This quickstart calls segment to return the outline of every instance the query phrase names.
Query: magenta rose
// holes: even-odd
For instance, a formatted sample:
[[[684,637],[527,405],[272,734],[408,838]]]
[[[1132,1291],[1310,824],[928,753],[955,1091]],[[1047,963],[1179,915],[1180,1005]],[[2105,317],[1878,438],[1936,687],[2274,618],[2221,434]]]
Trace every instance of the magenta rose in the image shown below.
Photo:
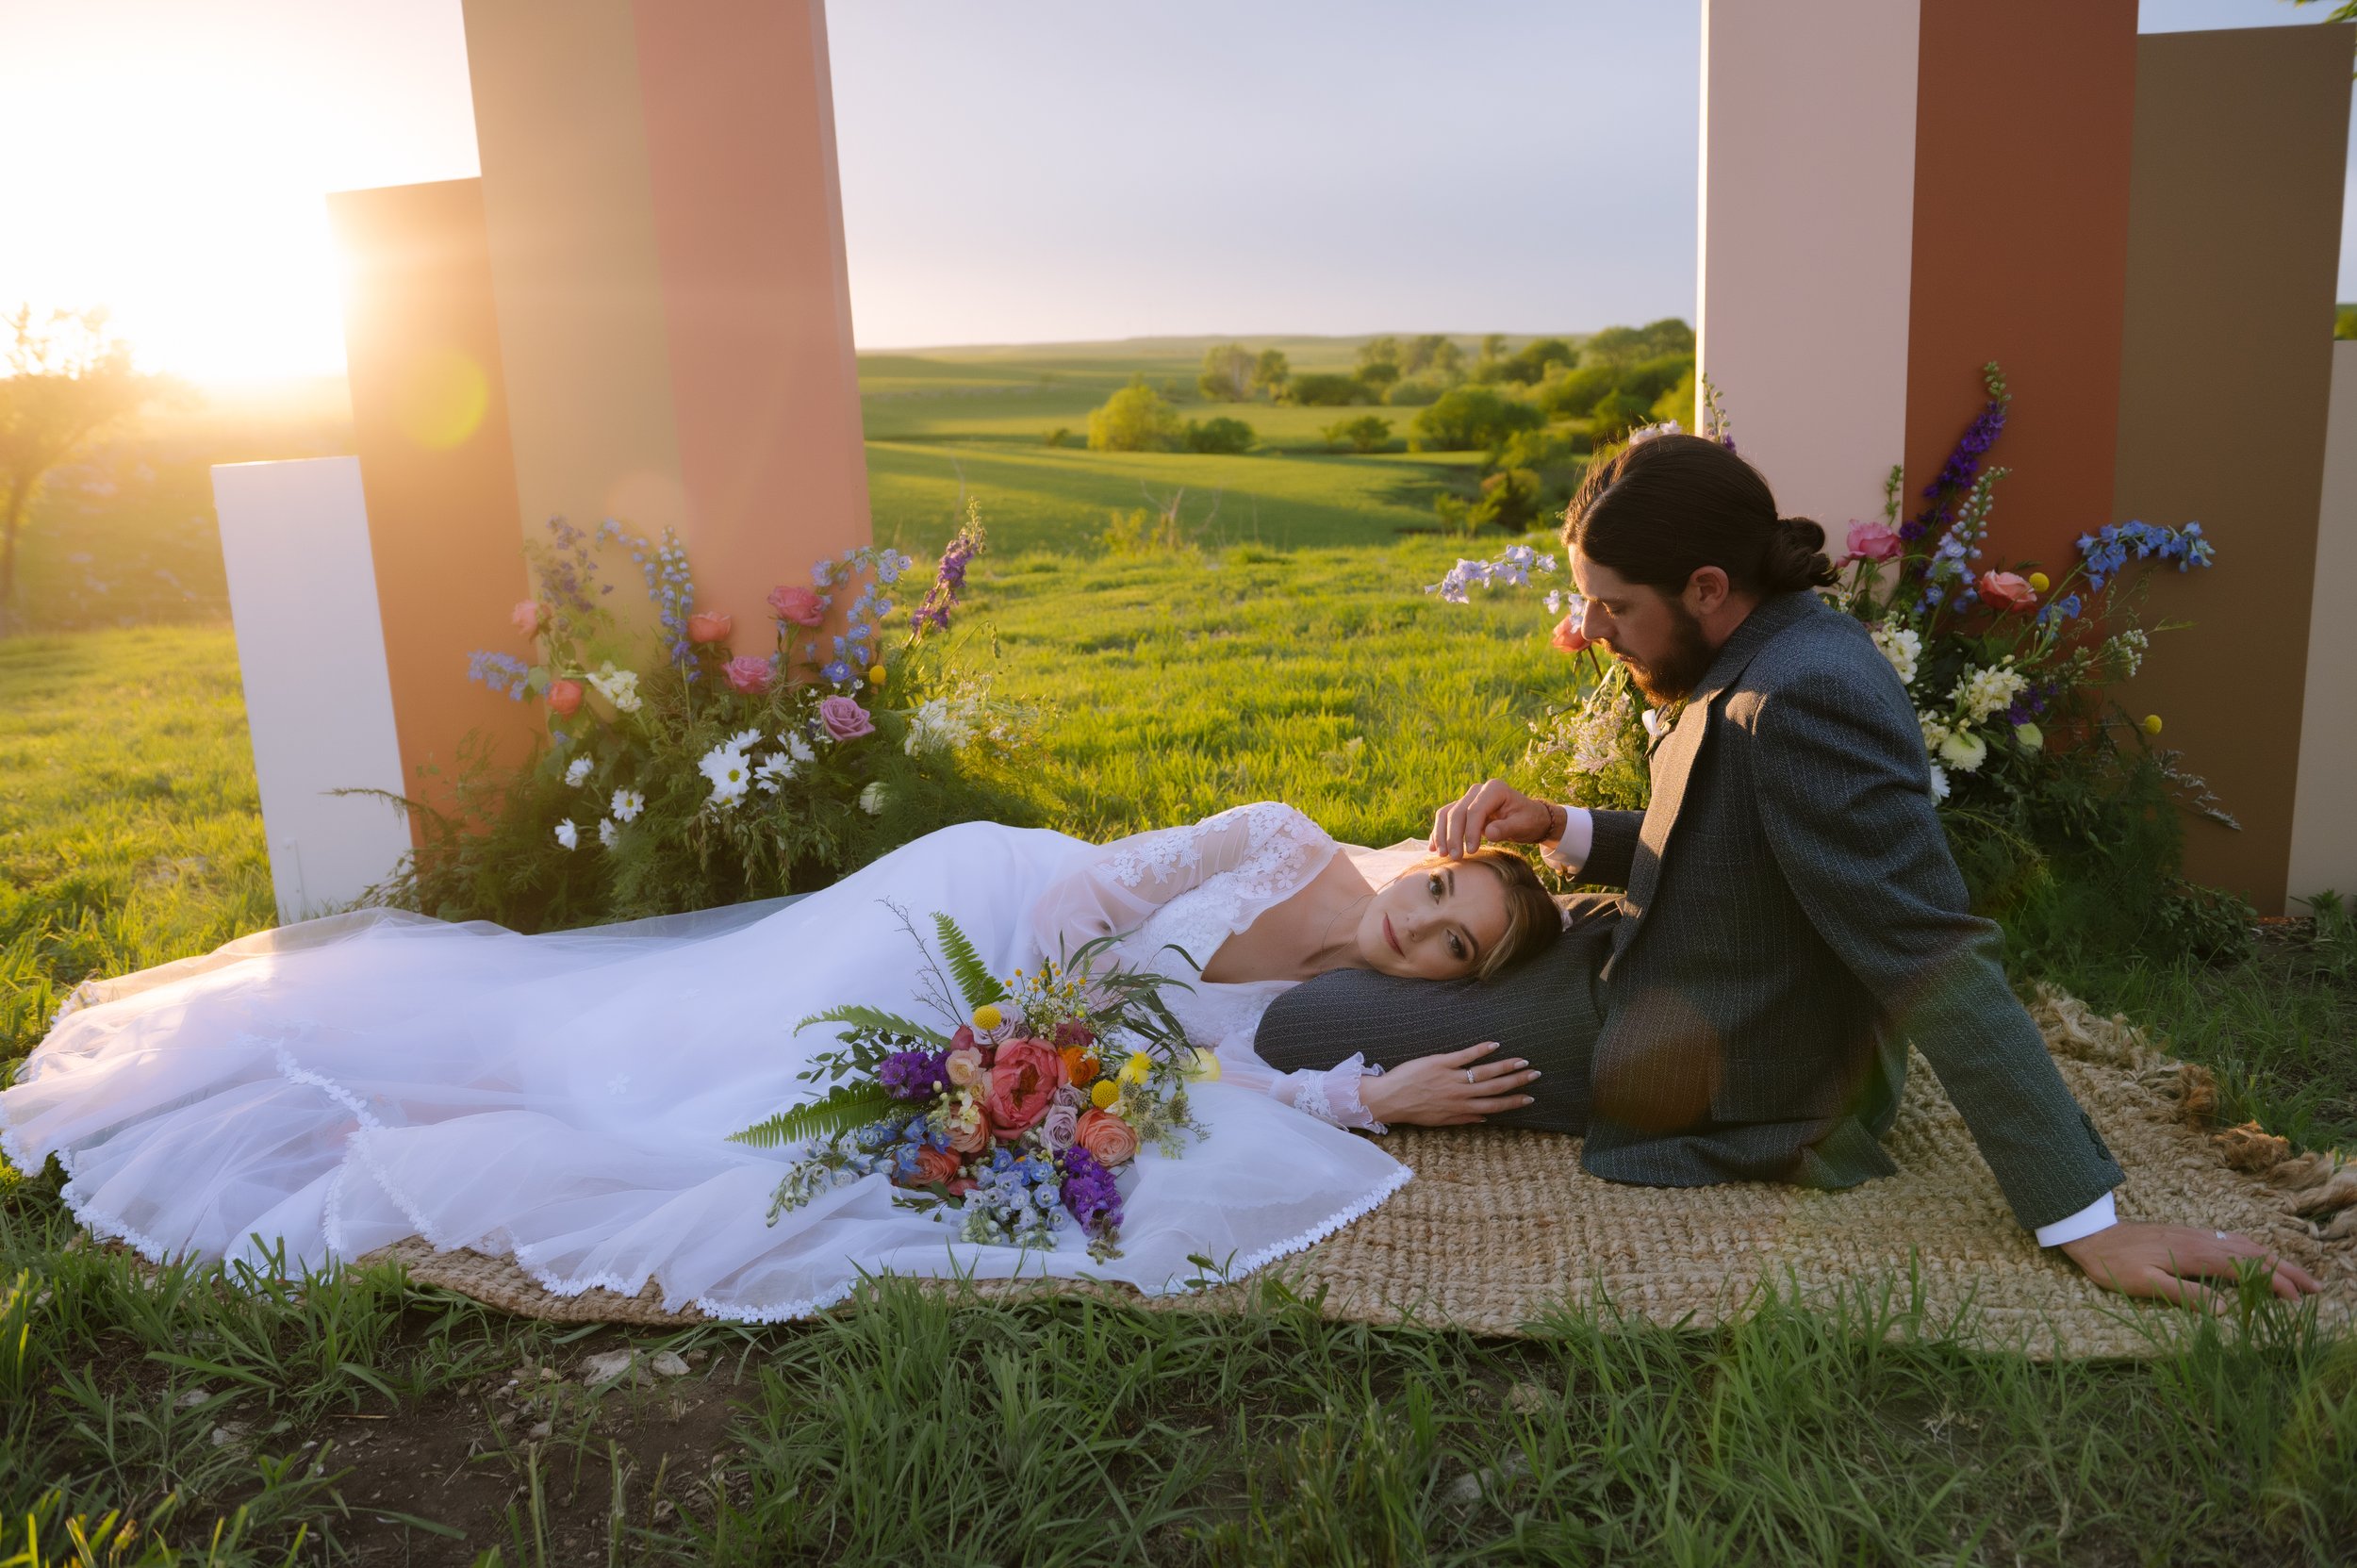
[[[1903,552],[1903,541],[1897,534],[1881,521],[1853,521],[1847,536],[1848,557],[1854,560],[1887,561],[1898,557]]]
[[[818,717],[828,734],[836,741],[846,741],[871,734],[875,728],[869,714],[849,697],[832,696],[821,700],[817,705]]]
[[[730,659],[722,668],[722,672],[732,689],[741,694],[753,695],[766,690],[772,682],[774,672],[768,660],[750,656],[740,656]]]
[[[823,620],[828,603],[827,599],[809,588],[791,584],[772,589],[766,601],[778,619],[805,627],[817,627]]]
[[[1056,1092],[1064,1082],[1063,1061],[1052,1048],[1039,1041],[1026,1039],[1008,1042],[997,1048],[983,1095],[983,1106],[996,1135],[1009,1141],[1038,1124],[1053,1103]]]

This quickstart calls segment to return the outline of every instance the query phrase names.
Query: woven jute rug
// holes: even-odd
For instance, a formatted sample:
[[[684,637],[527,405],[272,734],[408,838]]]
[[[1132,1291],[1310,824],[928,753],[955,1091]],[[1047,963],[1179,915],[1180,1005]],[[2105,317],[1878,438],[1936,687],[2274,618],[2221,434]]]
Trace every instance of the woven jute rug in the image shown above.
[[[1848,1308],[1858,1325],[2036,1357],[2147,1357],[2175,1350],[2201,1321],[2187,1310],[2105,1293],[2019,1229],[1927,1064],[1916,1058],[1887,1148],[1900,1173],[1838,1194],[1753,1182],[1695,1189],[1640,1188],[1604,1182],[1578,1169],[1576,1140],[1542,1133],[1461,1130],[1399,1131],[1383,1142],[1417,1177],[1375,1212],[1268,1272],[1331,1318],[1451,1327],[1495,1336],[1542,1332],[1549,1317],[1569,1311],[1665,1325],[1712,1326],[1747,1316],[1771,1298]],[[2136,1030],[2050,990],[2032,1008],[2064,1075],[2128,1175],[2117,1197],[2121,1216],[2241,1231],[2302,1265],[2326,1284],[2316,1309],[2326,1326],[2346,1330],[2357,1307],[2357,1167],[2332,1154],[2299,1154],[2255,1127],[2215,1129],[2216,1087],[2205,1070],[2167,1059]],[[700,1322],[697,1312],[666,1312],[652,1285],[634,1298],[608,1292],[554,1297],[507,1260],[464,1251],[438,1253],[415,1239],[376,1255],[403,1260],[412,1278],[529,1317],[662,1327]],[[1157,1299],[1090,1282],[948,1286],[990,1298],[1091,1291],[1158,1309],[1246,1312],[1266,1298],[1258,1279]]]

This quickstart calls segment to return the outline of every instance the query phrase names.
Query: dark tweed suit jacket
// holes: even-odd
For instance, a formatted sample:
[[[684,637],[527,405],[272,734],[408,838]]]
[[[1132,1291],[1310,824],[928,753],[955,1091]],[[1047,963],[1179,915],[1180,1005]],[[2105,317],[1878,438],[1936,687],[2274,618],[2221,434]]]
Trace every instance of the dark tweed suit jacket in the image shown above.
[[[1386,1065],[1489,1039],[1544,1070],[1534,1107],[1496,1121],[1585,1133],[1582,1165],[1605,1179],[1672,1187],[1755,1178],[1841,1188],[1896,1169],[1878,1141],[1894,1120],[1912,1038],[1958,1108],[2021,1224],[2032,1229],[2077,1213],[2124,1179],[2003,979],[1999,930],[1973,916],[1934,809],[1920,732],[1905,691],[1861,625],[1805,592],[1767,600],[1732,635],[1652,759],[1653,802],[1644,813],[1599,812],[1584,880],[1627,893],[1575,901],[1574,922],[1555,947],[1496,982],[1433,985],[1353,969],[1328,974],[1288,992],[1262,1019],[1256,1048],[1279,1069],[1329,1065],[1359,1050]]]

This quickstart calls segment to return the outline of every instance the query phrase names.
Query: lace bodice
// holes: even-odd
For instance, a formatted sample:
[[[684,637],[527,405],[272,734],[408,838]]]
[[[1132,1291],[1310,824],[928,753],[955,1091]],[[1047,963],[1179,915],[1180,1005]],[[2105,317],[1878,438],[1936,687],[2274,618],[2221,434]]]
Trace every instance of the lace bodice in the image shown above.
[[[1195,824],[1130,835],[1081,857],[1045,890],[1030,915],[1033,939],[1051,957],[1105,936],[1119,936],[1113,956],[1129,967],[1149,969],[1187,982],[1163,996],[1192,1042],[1218,1055],[1225,1080],[1259,1090],[1339,1125],[1382,1131],[1362,1109],[1357,1084],[1369,1070],[1357,1058],[1330,1071],[1277,1075],[1251,1048],[1261,1015],[1292,981],[1210,982],[1199,974],[1225,942],[1315,879],[1341,848],[1309,817],[1281,802],[1260,802],[1226,811]]]

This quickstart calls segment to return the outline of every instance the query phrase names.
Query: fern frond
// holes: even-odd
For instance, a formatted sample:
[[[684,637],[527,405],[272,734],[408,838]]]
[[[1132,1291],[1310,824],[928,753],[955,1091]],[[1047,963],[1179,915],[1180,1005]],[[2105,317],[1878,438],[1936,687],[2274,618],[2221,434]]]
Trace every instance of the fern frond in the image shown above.
[[[996,977],[992,976],[970,941],[948,916],[936,912],[933,917],[945,959],[969,1010],[1004,999],[1008,994]]]
[[[935,1030],[897,1015],[863,1005],[853,1004],[833,1008],[806,1017],[794,1026],[796,1034],[814,1025],[825,1023],[842,1024],[916,1038],[938,1049],[948,1048],[948,1037]]]
[[[753,1126],[730,1134],[730,1140],[758,1147],[767,1147],[834,1137],[886,1118],[902,1109],[902,1104],[874,1082],[843,1084],[817,1100],[785,1110]]]

